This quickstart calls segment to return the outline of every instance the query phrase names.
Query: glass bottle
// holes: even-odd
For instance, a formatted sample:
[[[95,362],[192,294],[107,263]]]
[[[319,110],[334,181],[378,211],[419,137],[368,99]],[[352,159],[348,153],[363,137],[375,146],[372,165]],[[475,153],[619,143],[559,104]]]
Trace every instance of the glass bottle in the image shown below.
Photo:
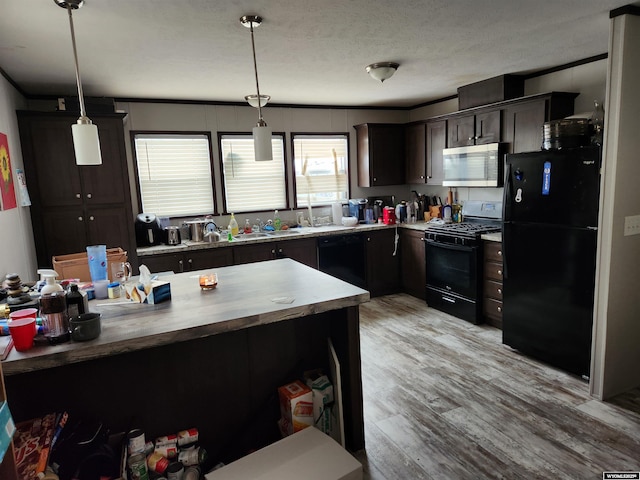
[[[273,223],[275,230],[280,230],[281,228],[281,220],[279,216],[278,210],[275,210]]]

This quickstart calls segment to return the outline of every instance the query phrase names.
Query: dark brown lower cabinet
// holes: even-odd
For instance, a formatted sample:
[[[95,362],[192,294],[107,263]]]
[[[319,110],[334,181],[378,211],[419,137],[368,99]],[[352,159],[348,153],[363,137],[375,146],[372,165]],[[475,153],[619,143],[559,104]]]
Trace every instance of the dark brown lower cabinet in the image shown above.
[[[270,260],[280,258],[289,258],[314,268],[318,268],[316,241],[315,237],[307,239],[299,239],[247,245],[237,245],[233,248],[234,264],[240,264]]]
[[[503,271],[502,246],[500,242],[484,241],[483,296],[483,314],[486,323],[495,327],[502,328],[502,303]]]
[[[195,251],[171,253],[139,257],[140,264],[146,265],[152,273],[172,271],[175,273],[179,273],[233,265],[233,254],[232,249],[223,247]]]
[[[424,232],[415,230],[400,229],[400,235],[399,246],[401,262],[402,280],[402,288],[404,292],[426,301],[426,260],[425,255]]]
[[[397,293],[400,289],[400,269],[399,252],[396,252],[395,245],[395,240],[396,229],[386,229],[384,230],[366,232],[366,237],[365,235],[367,287],[372,297],[394,293]]]

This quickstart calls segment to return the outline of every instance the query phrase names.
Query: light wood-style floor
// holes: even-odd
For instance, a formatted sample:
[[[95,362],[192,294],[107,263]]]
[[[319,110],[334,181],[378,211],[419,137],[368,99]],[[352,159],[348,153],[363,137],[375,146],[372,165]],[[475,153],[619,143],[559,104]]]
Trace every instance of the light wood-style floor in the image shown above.
[[[355,454],[365,467],[365,480],[436,479],[601,479],[603,471],[640,471],[640,389],[605,403],[589,397],[587,381],[528,358],[501,344],[501,330],[484,325],[476,326],[427,307],[424,302],[407,295],[399,294],[374,299],[360,306],[362,363],[366,449]]]

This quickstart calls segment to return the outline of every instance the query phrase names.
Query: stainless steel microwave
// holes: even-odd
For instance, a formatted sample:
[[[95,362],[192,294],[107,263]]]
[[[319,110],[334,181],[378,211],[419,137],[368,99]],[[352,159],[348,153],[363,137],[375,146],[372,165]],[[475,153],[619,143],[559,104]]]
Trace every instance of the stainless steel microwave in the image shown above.
[[[504,157],[507,151],[507,144],[501,143],[487,144],[443,149],[443,165],[444,173],[443,186],[458,187],[499,187],[503,185],[503,171]]]

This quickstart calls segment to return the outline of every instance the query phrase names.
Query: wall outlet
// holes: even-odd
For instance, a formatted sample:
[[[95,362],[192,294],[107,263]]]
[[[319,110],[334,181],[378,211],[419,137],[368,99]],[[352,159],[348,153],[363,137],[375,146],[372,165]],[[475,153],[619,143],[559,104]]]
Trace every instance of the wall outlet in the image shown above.
[[[633,216],[629,216],[625,217],[624,228],[624,236],[627,236],[640,234],[640,215]]]

